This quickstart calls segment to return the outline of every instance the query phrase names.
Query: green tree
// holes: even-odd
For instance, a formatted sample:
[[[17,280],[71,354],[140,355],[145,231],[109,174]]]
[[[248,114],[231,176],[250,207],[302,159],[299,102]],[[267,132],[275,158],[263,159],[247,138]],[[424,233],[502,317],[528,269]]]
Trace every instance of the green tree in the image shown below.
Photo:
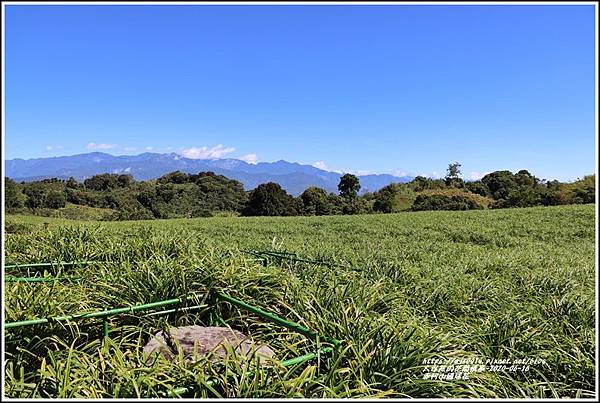
[[[66,187],[70,189],[77,189],[78,187],[78,183],[73,177],[69,177],[66,183]]]
[[[518,186],[513,175],[510,171],[506,170],[501,171],[496,171],[488,174],[483,177],[481,181],[489,190],[492,197],[497,200],[500,199],[507,199],[509,193],[511,189],[514,189]]]
[[[461,164],[457,162],[448,165],[447,173],[446,178],[455,179],[456,179],[460,178],[461,172],[460,168]]]
[[[536,177],[532,175],[526,170],[520,170],[517,174],[513,175],[516,183],[521,186],[532,187],[532,188],[537,186],[539,181]]]
[[[435,179],[427,178],[423,176],[416,176],[411,182],[409,182],[410,186],[415,192],[419,192],[428,189],[442,189],[446,188],[446,181],[443,179]]]
[[[373,206],[373,211],[377,212],[390,213],[404,211],[410,209],[416,196],[413,187],[410,183],[392,183],[382,188],[374,194],[375,198]]]
[[[297,213],[295,206],[294,198],[288,194],[279,184],[272,182],[262,184],[250,192],[249,198],[247,206],[243,209],[242,214],[246,216],[283,216],[296,215]]]
[[[196,175],[190,175],[190,181],[196,184],[199,190],[199,202],[204,203],[204,208],[213,211],[241,211],[244,207],[248,197],[241,182],[230,179],[222,175],[217,175],[212,172],[202,172]]]
[[[115,188],[118,182],[117,181],[118,175],[105,173],[103,174],[95,175],[89,178],[84,180],[84,186],[88,189],[99,191],[103,191]]]
[[[356,198],[361,187],[358,177],[352,174],[346,173],[341,177],[338,185],[338,189],[340,193],[340,196],[347,198]]]
[[[158,178],[157,182],[163,184],[169,183],[180,184],[187,183],[189,180],[189,175],[180,171],[176,171],[163,175],[162,177]]]
[[[8,209],[15,209],[24,207],[26,196],[22,192],[18,184],[13,180],[5,176],[4,198],[5,196],[5,207]]]
[[[375,200],[373,206],[373,210],[379,212],[386,213],[390,213],[393,211],[394,203],[394,194],[390,192],[382,192]]]
[[[595,175],[589,175],[571,184],[569,184],[568,188],[573,198],[573,202],[582,204],[593,203],[595,202]]]
[[[414,191],[418,192],[424,190],[428,188],[428,180],[425,176],[417,175],[410,183],[413,188]]]
[[[48,192],[45,198],[45,202],[44,203],[46,208],[56,209],[60,208],[65,207],[66,203],[66,197],[64,193],[59,191],[53,191]]]
[[[28,208],[34,209],[43,207],[45,204],[45,188],[41,182],[33,182],[28,184],[24,187],[23,192],[27,197],[25,204]]]
[[[121,174],[117,176],[117,186],[124,188],[131,187],[135,182],[135,181],[132,175],[128,174]]]
[[[537,205],[541,204],[541,194],[533,188],[529,186],[523,185],[518,186],[510,189],[507,198],[504,200],[500,200],[496,207],[528,207]]]
[[[387,213],[391,213],[394,209],[395,196],[398,192],[399,188],[398,184],[391,184],[382,188],[375,193],[375,200],[373,206],[373,210],[377,212]]]
[[[331,214],[332,206],[329,199],[326,191],[320,188],[316,187],[309,187],[301,194],[300,198],[302,202],[302,213],[305,215],[324,215]]]
[[[483,182],[479,181],[473,181],[471,182],[467,182],[465,186],[467,190],[473,193],[483,196],[489,196],[490,192],[486,185]]]
[[[459,210],[482,209],[485,208],[468,197],[456,195],[452,196],[442,195],[429,195],[420,194],[416,198],[412,208],[413,211],[438,210]]]
[[[460,171],[461,164],[457,162],[448,165],[447,174],[445,178],[445,182],[447,187],[456,187],[454,188],[464,187],[464,182],[461,178],[461,169]]]
[[[360,197],[342,197],[343,204],[342,207],[342,214],[352,215],[353,214],[363,214],[368,212],[368,208],[367,201]]]

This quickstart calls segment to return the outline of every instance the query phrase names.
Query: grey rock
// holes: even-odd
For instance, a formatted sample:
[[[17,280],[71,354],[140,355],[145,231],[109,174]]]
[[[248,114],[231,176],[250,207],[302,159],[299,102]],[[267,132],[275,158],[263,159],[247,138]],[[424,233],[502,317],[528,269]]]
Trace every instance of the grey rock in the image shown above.
[[[206,327],[193,325],[180,327],[171,327],[168,334],[160,331],[144,346],[143,351],[149,362],[153,361],[156,354],[161,353],[168,361],[173,361],[177,354],[177,346],[181,346],[186,361],[192,361],[195,350],[198,356],[206,355],[212,352],[214,357],[224,358],[226,353],[225,345],[229,345],[236,353],[246,355],[254,353],[258,356],[260,361],[274,357],[274,351],[265,345],[257,345],[250,338],[239,331],[224,327]]]

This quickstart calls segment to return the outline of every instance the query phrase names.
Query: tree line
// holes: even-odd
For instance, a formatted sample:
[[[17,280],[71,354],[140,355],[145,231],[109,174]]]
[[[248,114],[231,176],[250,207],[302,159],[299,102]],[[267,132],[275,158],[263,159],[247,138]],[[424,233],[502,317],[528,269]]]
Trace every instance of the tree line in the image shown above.
[[[541,180],[523,169],[514,174],[506,170],[492,172],[475,181],[465,181],[461,178],[460,163],[449,164],[446,177],[442,179],[434,179],[418,176],[408,183],[393,183],[377,191],[358,195],[361,187],[358,177],[348,173],[341,176],[337,193],[331,193],[317,187],[309,187],[298,197],[291,196],[276,182],[263,183],[251,191],[245,191],[241,182],[210,172],[189,174],[177,171],[169,173],[155,180],[137,181],[129,174],[99,174],[79,182],[73,178],[66,180],[56,178],[20,183],[5,177],[5,208],[10,213],[23,213],[77,218],[96,212],[94,218],[110,220],[127,220],[190,217],[206,217],[218,214],[253,216],[276,216],[356,214],[432,210],[460,210],[593,203],[595,199],[595,175],[590,175],[571,183]]]

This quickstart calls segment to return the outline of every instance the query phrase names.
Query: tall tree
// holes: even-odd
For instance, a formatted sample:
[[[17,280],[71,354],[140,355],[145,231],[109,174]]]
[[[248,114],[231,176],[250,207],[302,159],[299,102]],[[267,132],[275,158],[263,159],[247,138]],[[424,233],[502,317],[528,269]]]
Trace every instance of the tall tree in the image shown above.
[[[295,206],[294,198],[288,194],[279,184],[272,182],[262,184],[250,192],[248,203],[242,214],[248,216],[283,216],[296,215],[297,213]]]
[[[340,193],[340,195],[344,197],[351,198],[357,197],[359,191],[361,187],[358,177],[352,174],[346,173],[341,177],[338,185],[338,189]]]
[[[5,207],[8,209],[20,208],[23,207],[26,200],[26,198],[21,191],[19,187],[15,181],[9,178],[5,177],[4,198],[5,196]]]
[[[464,187],[464,182],[461,178],[461,169],[460,171],[461,164],[457,162],[448,165],[447,174],[445,178],[445,182],[447,186],[452,187]]]
[[[325,190],[317,187],[309,187],[301,194],[300,198],[302,201],[302,213],[305,215],[325,215],[330,214],[332,210],[332,206],[327,194]]]

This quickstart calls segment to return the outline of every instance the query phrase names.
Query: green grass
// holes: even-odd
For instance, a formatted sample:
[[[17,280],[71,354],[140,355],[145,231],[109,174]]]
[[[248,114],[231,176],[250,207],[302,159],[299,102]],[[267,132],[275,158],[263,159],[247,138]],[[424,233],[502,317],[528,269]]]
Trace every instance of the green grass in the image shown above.
[[[123,322],[112,321],[110,339],[102,340],[98,323],[76,327],[42,326],[6,331],[5,392],[10,397],[153,397],[177,386],[191,386],[191,395],[226,397],[473,397],[488,398],[551,397],[595,397],[595,206],[568,206],[457,212],[428,212],[356,216],[247,218],[224,217],[126,222],[81,222],[45,217],[7,216],[6,260],[16,263],[82,260],[104,260],[112,262],[64,273],[84,277],[83,281],[48,283],[7,283],[5,291],[5,321],[10,321],[163,300],[191,292],[222,291],[345,343],[333,357],[283,370],[256,371],[249,376],[237,356],[222,363],[171,364],[162,360],[148,367],[139,351],[149,336],[165,325],[165,318],[124,318]],[[423,380],[424,359],[456,357],[545,359],[546,364],[533,365],[528,372],[480,372],[465,380]],[[221,314],[229,319],[232,327],[251,332],[273,346],[281,360],[310,351],[312,345],[302,337],[227,306],[219,306]],[[311,259],[324,259],[346,267],[331,267],[274,259],[266,266],[241,249],[286,250]],[[171,325],[206,323],[205,313],[167,317]],[[221,380],[215,388],[205,386],[209,375]]]

